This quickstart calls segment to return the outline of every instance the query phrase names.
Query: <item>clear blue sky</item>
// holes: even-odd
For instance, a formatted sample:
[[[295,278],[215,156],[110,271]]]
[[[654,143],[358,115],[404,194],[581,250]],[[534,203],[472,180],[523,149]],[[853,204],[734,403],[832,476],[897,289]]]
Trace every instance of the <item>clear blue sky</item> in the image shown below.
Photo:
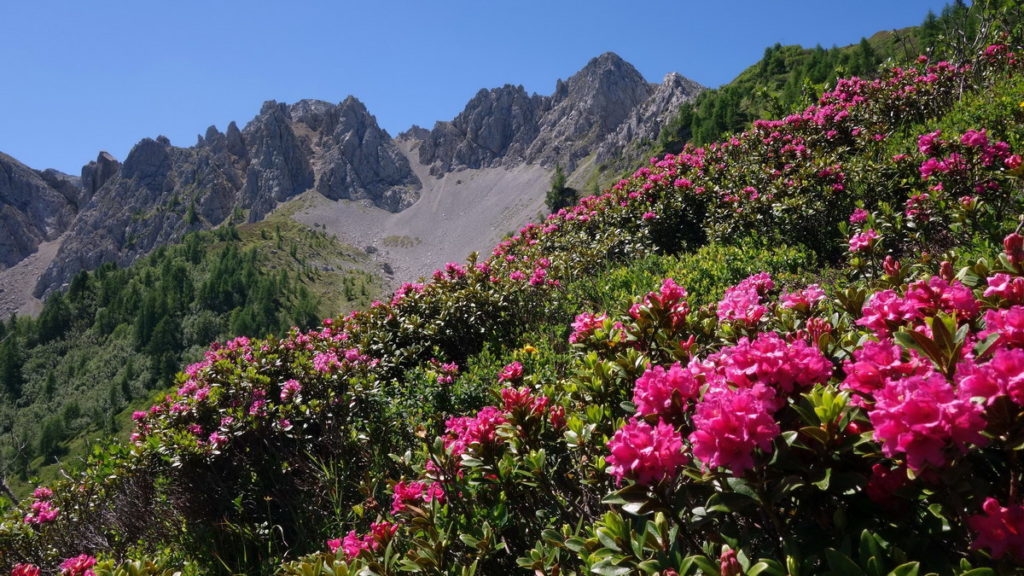
[[[452,119],[478,89],[520,83],[529,91],[550,95],[557,79],[568,77],[602,52],[615,51],[653,82],[674,71],[712,87],[729,81],[774,43],[830,46],[850,44],[877,31],[919,24],[929,9],[939,12],[946,0],[649,0],[645,2],[530,0],[497,3],[466,0],[265,1],[191,0],[80,1],[2,0],[0,15],[0,150],[35,168],[53,167],[74,174],[102,149],[122,160],[138,139],[164,134],[176,145],[189,146],[212,123],[222,130],[234,119],[241,127],[257,113],[263,100],[295,101],[307,97],[339,102],[351,93],[360,99],[393,136],[415,123],[430,128],[435,121]]]

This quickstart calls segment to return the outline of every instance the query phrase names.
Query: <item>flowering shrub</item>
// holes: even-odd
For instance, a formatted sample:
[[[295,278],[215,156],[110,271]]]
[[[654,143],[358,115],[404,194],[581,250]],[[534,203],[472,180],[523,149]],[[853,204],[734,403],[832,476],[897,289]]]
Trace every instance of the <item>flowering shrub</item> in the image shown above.
[[[180,543],[192,559],[222,558],[224,571],[269,573],[283,556],[310,555],[280,567],[280,573],[508,573],[521,568],[544,574],[715,573],[968,573],[978,564],[1008,573],[1021,558],[1019,493],[1024,353],[1024,239],[1013,230],[1020,208],[1019,161],[998,124],[940,130],[920,125],[949,111],[964,90],[985,90],[1020,71],[1012,49],[985,54],[982,64],[929,63],[888,70],[879,80],[846,79],[801,113],[755,126],[723,143],[657,158],[608,190],[518,231],[484,259],[446,265],[427,283],[404,285],[388,303],[278,339],[239,339],[213,347],[179,377],[175,391],[133,416],[135,431],[128,445],[94,460],[82,474],[38,493],[0,527],[0,565],[26,572],[30,564],[77,573],[113,571],[144,542]],[[707,273],[630,287],[634,301],[611,306],[593,285],[608,266],[699,248]],[[802,279],[747,269],[727,259],[760,241],[775,255],[788,253],[782,245],[802,244],[817,258],[799,259]],[[530,360],[518,335],[527,328],[550,333],[544,362]],[[1001,255],[980,261],[977,257],[1003,239]],[[88,564],[94,551],[114,557]],[[751,244],[723,247],[749,235]]]

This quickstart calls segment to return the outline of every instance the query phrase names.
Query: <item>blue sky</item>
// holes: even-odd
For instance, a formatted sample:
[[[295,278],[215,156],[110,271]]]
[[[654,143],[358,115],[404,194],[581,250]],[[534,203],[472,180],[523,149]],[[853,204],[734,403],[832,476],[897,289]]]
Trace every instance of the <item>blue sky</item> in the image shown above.
[[[946,0],[688,0],[635,2],[543,0],[492,3],[466,0],[312,1],[277,2],[220,0],[51,1],[1,0],[0,15],[0,150],[37,169],[52,167],[75,174],[102,149],[123,160],[138,139],[164,134],[176,145],[189,146],[212,123],[222,130],[234,119],[241,127],[257,113],[264,99],[291,102],[309,97],[338,102],[351,94],[362,100],[384,128],[394,135],[415,123],[426,127],[454,117],[478,89],[520,83],[530,92],[551,94],[557,79],[570,76],[594,56],[612,50],[634,65],[651,82],[675,71],[711,87],[730,81],[773,43],[832,46],[850,44],[877,31],[919,24],[929,9],[939,12]]]

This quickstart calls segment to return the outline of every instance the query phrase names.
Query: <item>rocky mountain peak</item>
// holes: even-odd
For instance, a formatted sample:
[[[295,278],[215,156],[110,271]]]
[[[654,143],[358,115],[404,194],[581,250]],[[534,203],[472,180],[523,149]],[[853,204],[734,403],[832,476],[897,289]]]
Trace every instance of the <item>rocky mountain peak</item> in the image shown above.
[[[558,84],[549,109],[545,111],[540,123],[539,136],[532,144],[527,155],[531,161],[545,165],[561,165],[571,172],[582,158],[586,157],[601,140],[616,129],[624,120],[652,94],[653,88],[634,67],[613,53],[608,52],[589,61],[586,66],[563,83]]]
[[[84,192],[87,197],[91,198],[105,183],[118,174],[121,168],[121,164],[109,153],[105,151],[101,151],[98,155],[96,160],[89,163],[82,167],[81,172],[81,183]]]
[[[505,85],[499,88],[480,90],[456,118],[448,122],[438,122],[429,133],[417,127],[402,134],[402,138],[416,140],[420,163],[431,166],[431,173],[436,176],[460,169],[516,165],[525,163],[553,167],[557,164],[572,172],[581,160],[597,150],[605,140],[616,134],[632,115],[638,115],[630,132],[657,133],[668,107],[695,96],[699,86],[677,74],[668,76],[662,85],[649,84],[634,67],[613,52],[607,52],[589,61],[582,69],[565,80],[559,79],[551,96],[528,95],[522,86]],[[617,138],[606,148],[613,149],[621,139]],[[651,121],[657,125],[639,126]]]

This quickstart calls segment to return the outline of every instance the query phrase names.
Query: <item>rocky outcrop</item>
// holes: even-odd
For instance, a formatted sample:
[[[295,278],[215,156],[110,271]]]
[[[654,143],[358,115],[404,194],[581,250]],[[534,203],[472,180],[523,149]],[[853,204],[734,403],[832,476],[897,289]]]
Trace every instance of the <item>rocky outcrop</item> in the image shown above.
[[[81,171],[81,186],[85,194],[89,197],[93,196],[102,186],[119,172],[121,165],[114,157],[106,152],[100,152],[96,160],[84,166]]]
[[[36,172],[7,155],[0,153],[0,270],[8,268],[34,252],[40,243],[57,238],[72,222],[77,209],[76,202],[79,196],[76,179],[56,171]]]
[[[328,197],[364,200],[391,211],[402,210],[418,198],[419,181],[389,135],[380,128],[361,102],[351,97],[337,105],[308,99],[291,105],[271,101],[264,104],[258,116],[241,130],[232,122],[224,134],[211,125],[192,148],[175,147],[164,137],[139,141],[122,165],[105,153],[84,167],[77,196],[82,208],[58,254],[37,285],[36,294],[41,296],[63,285],[80,270],[94,268],[108,260],[125,266],[161,244],[178,241],[188,231],[216,226],[236,217],[259,221],[280,203],[313,188]]]
[[[529,146],[536,139],[540,129],[540,120],[547,103],[545,99],[538,96],[530,97],[522,86],[505,85],[501,88],[481,91],[469,102],[463,112],[450,122],[439,122],[423,141],[419,149],[419,159],[421,163],[431,165],[431,173],[436,176],[459,169],[491,166],[500,163],[507,165],[525,163]]]
[[[421,185],[408,163],[386,131],[381,129],[362,103],[354,98],[350,97],[336,107],[314,109],[297,104],[295,114],[296,122],[304,125],[317,134],[314,150],[318,168],[315,189],[326,197],[333,199],[367,200],[389,211],[400,211],[415,202]]]
[[[606,53],[592,60],[579,72],[565,82],[559,82],[551,99],[551,107],[542,118],[538,137],[531,145],[527,155],[529,161],[550,166],[557,164],[572,172],[578,161],[590,154],[605,137],[615,131],[620,124],[653,93],[653,89],[635,68],[614,54]]]
[[[656,137],[661,127],[683,102],[695,97],[703,87],[676,74],[669,75],[661,85],[649,84],[635,68],[613,53],[606,53],[592,60],[580,71],[565,81],[558,80],[552,96],[528,95],[522,87],[505,86],[497,89],[481,90],[452,122],[438,122],[429,133],[418,127],[402,134],[403,138],[418,140],[419,162],[431,166],[431,174],[438,176],[458,169],[537,164],[548,167],[559,165],[571,173],[582,159],[596,153],[600,156],[613,156],[622,152],[633,136],[644,138]]]
[[[642,104],[634,109],[623,122],[599,144],[596,150],[596,159],[599,164],[619,156],[629,147],[639,148],[657,140],[661,129],[679,110],[682,104],[696,97],[704,88],[699,84],[676,73],[669,73]]]

